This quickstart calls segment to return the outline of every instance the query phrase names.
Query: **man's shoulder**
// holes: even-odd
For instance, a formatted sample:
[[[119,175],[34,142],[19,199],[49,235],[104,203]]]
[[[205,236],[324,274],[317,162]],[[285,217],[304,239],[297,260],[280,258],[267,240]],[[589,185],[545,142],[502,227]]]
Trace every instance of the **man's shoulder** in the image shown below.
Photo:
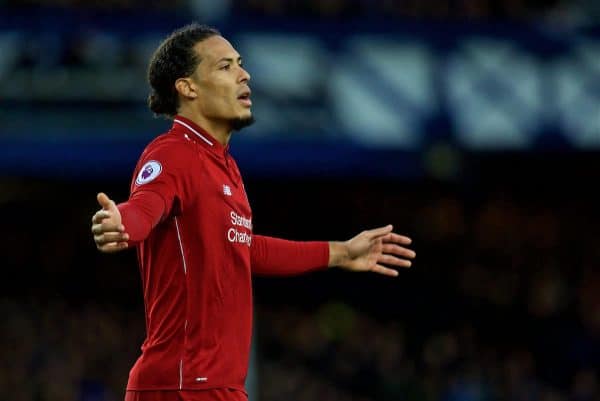
[[[185,136],[171,130],[159,135],[146,145],[143,155],[154,154],[158,153],[165,156],[172,156],[178,158],[189,156],[194,153],[194,148],[193,143],[185,138]]]
[[[151,148],[168,146],[166,147],[189,147],[190,142],[185,139],[184,135],[181,135],[177,132],[171,129],[157,136],[151,141],[147,144],[146,149]]]

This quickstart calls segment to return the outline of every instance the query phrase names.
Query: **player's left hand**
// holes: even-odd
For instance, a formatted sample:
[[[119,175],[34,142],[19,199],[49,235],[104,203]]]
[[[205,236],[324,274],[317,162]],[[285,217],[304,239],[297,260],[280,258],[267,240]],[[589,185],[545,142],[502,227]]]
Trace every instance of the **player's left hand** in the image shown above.
[[[346,242],[330,242],[330,257],[329,266],[337,266],[350,271],[363,272],[373,272],[393,277],[399,274],[393,267],[409,268],[412,264],[411,260],[415,258],[416,252],[405,247],[413,241],[408,237],[394,233],[392,225],[379,228],[364,231]]]

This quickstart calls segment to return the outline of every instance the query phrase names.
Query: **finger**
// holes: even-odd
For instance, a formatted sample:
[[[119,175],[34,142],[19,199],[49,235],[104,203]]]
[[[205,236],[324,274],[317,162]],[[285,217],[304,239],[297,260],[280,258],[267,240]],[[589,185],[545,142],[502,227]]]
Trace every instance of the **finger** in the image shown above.
[[[408,245],[412,243],[412,239],[406,236],[401,235],[394,233],[390,233],[386,235],[382,238],[382,239],[384,243],[395,243],[404,245]]]
[[[112,253],[120,251],[125,249],[129,247],[128,246],[127,242],[111,242],[113,243],[109,243],[99,246],[101,245],[97,246],[97,249],[104,253]]]
[[[407,258],[411,258],[411,259],[416,257],[416,253],[413,251],[395,244],[386,244],[384,243],[382,247],[382,252],[386,254],[390,254]]]
[[[101,192],[97,194],[97,200],[104,210],[109,210],[114,208],[115,204],[106,194]]]
[[[96,212],[92,218],[92,223],[94,224],[98,224],[102,222],[102,220],[112,217],[112,213],[103,209],[102,209],[97,212]]]
[[[376,264],[373,268],[372,270],[373,272],[387,276],[394,277],[398,276],[398,272],[394,269],[388,268],[379,264]]]
[[[408,268],[412,265],[412,262],[408,260],[396,257],[397,256],[387,255],[382,255],[380,256],[379,256],[377,261],[378,263],[382,263],[386,265]]]
[[[102,245],[103,244],[114,242],[125,242],[129,240],[129,236],[127,233],[111,232],[107,232],[99,235],[94,235],[94,241],[98,244]]]
[[[393,227],[392,225],[386,225],[388,226],[381,227],[374,229],[366,231],[367,235],[370,239],[375,239],[384,236],[388,234],[392,231]]]
[[[115,232],[124,233],[125,229],[123,225],[104,221],[103,223],[97,224],[92,225],[92,226],[91,230],[94,235],[98,235],[103,234],[109,232]]]

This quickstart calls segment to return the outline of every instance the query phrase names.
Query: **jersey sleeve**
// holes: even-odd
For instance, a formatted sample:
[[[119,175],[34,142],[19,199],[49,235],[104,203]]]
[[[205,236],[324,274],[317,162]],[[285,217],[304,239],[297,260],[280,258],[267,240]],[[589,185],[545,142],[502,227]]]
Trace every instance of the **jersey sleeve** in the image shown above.
[[[282,276],[291,276],[327,268],[329,260],[329,246],[328,242],[322,241],[293,241],[270,237],[257,235],[253,235],[251,250],[251,269],[253,274],[261,275]]]
[[[179,213],[188,201],[187,188],[190,188],[190,176],[188,166],[193,153],[189,145],[180,143],[168,138],[150,144],[142,154],[135,169],[131,185],[131,193],[128,201],[118,205],[122,218],[123,225],[130,238],[128,244],[132,246],[147,238],[153,228],[164,219],[170,215]]]
[[[190,148],[190,144],[183,144],[172,139],[150,144],[139,159],[132,181],[130,199],[135,198],[140,192],[151,192],[159,196],[162,200],[164,205],[162,219],[179,212],[181,208],[185,207],[191,175],[189,171],[190,159],[194,153]]]
[[[161,197],[156,193],[149,191],[137,191],[128,201],[117,205],[122,217],[122,223],[125,228],[125,232],[129,234],[128,246],[134,246],[146,239],[152,230],[160,221],[164,213],[164,203]]]

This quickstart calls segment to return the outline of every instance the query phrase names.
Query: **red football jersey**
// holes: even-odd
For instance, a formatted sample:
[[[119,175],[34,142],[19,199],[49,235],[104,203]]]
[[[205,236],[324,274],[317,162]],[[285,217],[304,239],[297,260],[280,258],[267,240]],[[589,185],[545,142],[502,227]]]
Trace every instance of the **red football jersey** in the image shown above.
[[[226,387],[243,390],[247,372],[252,330],[252,300],[251,273],[268,274],[295,274],[326,266],[329,255],[327,242],[296,242],[252,235],[252,213],[237,165],[226,148],[191,121],[177,115],[170,131],[158,137],[145,148],[135,169],[131,189],[130,205],[120,204],[124,214],[136,201],[143,203],[144,198],[162,199],[164,206],[145,211],[149,216],[145,226],[149,230],[136,246],[142,279],[146,320],[146,338],[142,346],[142,354],[131,370],[127,390],[205,389]]]

